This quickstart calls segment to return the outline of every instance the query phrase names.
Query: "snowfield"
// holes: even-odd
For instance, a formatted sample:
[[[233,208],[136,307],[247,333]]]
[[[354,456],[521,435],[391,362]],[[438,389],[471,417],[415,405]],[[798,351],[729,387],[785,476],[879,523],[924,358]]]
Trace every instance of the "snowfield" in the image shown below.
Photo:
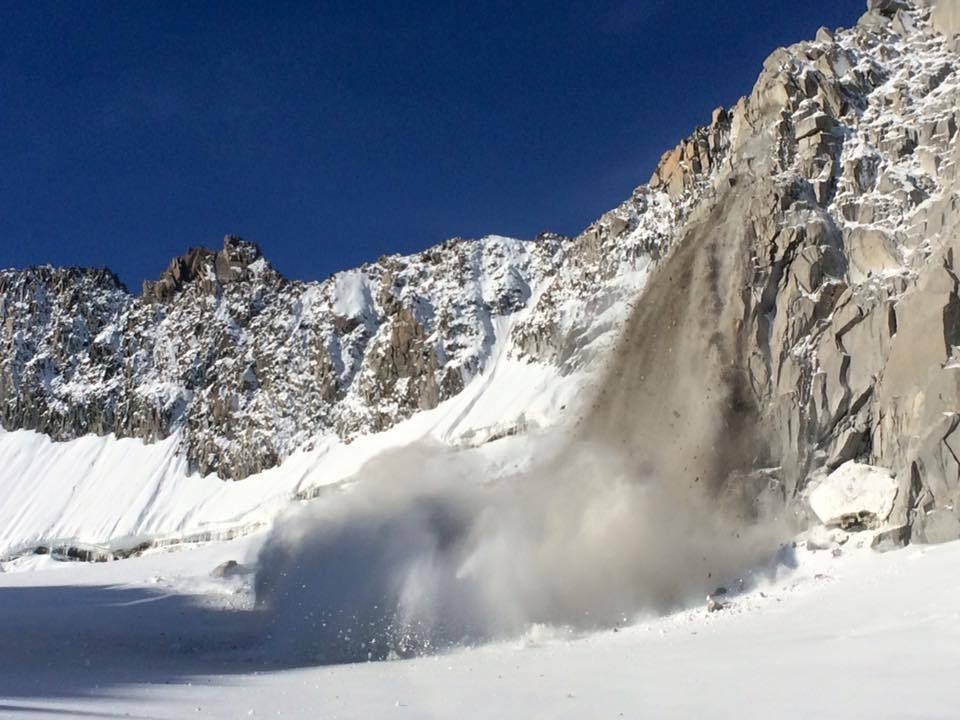
[[[956,718],[956,670],[960,665],[960,584],[950,581],[960,560],[960,543],[912,548],[880,555],[860,545],[866,534],[853,534],[836,558],[831,550],[808,551],[801,540],[794,552],[784,551],[775,575],[759,577],[757,586],[741,595],[732,588],[728,608],[710,614],[701,605],[660,618],[638,618],[615,631],[581,634],[540,627],[512,640],[406,660],[298,668],[266,651],[256,613],[249,611],[249,576],[212,579],[209,571],[229,558],[248,563],[264,536],[258,533],[239,540],[150,553],[140,558],[105,564],[58,563],[46,557],[22,559],[15,568],[33,571],[0,573],[0,717],[277,718],[691,718]]]
[[[419,441],[434,442],[488,458],[490,477],[517,471],[529,456],[516,442],[487,443],[492,440],[569,421],[589,379],[585,372],[561,376],[551,367],[509,359],[502,353],[488,369],[457,396],[382,433],[362,436],[348,444],[331,435],[315,440],[311,449],[296,452],[282,464],[238,482],[224,482],[215,475],[203,477],[189,472],[176,435],[151,445],[135,439],[87,436],[63,443],[32,431],[0,431],[0,551],[0,563],[41,546],[78,545],[108,551],[130,548],[147,541],[168,543],[242,534],[264,527],[297,496],[311,496],[324,487],[348,480],[370,459],[387,450]]]

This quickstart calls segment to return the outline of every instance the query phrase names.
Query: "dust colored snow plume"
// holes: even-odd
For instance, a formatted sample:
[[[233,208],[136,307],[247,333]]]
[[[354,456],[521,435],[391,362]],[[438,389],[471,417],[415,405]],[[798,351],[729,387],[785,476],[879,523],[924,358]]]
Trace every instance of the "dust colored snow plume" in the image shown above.
[[[326,658],[380,656],[517,633],[535,622],[591,628],[626,622],[642,611],[663,611],[703,595],[773,558],[787,526],[771,517],[773,508],[784,508],[782,487],[757,470],[769,456],[748,374],[750,338],[739,290],[748,280],[750,234],[740,221],[751,194],[726,192],[704,218],[691,224],[649,283],[577,424],[537,443],[541,463],[526,474],[483,488],[482,468],[470,468],[463,457],[421,445],[376,458],[359,473],[357,489],[281,520],[261,554],[258,600],[276,615],[275,639],[293,644],[292,651]]]
[[[695,227],[651,282],[579,423],[540,438],[530,437],[542,462],[527,473],[485,485],[482,466],[471,466],[466,455],[419,444],[377,457],[359,472],[355,488],[280,519],[261,553],[257,599],[274,617],[272,636],[286,654],[329,660],[381,657],[516,634],[537,623],[588,628],[623,624],[645,611],[662,612],[689,601],[770,561],[787,532],[786,524],[769,516],[758,477],[743,474],[765,454],[756,431],[757,416],[738,372],[737,307],[716,277],[734,285],[742,280],[737,255],[719,252],[716,245],[743,237],[734,223],[714,222],[705,236]]]
[[[664,611],[695,599],[773,558],[781,537],[778,524],[737,525],[703,493],[627,473],[618,457],[606,455],[602,448],[579,443],[576,451],[523,476],[486,484],[463,455],[423,444],[388,453],[367,464],[357,485],[287,515],[278,522],[260,553],[256,590],[259,604],[270,612],[273,649],[288,660],[344,661],[400,656],[519,634],[539,623],[586,629],[624,625],[644,611]],[[556,441],[543,441],[547,452]]]

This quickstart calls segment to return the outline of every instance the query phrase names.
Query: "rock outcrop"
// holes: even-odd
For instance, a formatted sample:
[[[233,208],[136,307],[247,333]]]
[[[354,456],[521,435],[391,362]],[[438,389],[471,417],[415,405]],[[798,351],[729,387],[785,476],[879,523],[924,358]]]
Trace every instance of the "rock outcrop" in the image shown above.
[[[771,494],[800,505],[811,480],[853,459],[886,468],[896,475],[898,490],[890,524],[912,526],[915,538],[950,536],[960,499],[960,328],[958,200],[960,61],[951,38],[939,32],[929,7],[899,0],[872,2],[854,29],[818,33],[818,40],[775,51],[766,62],[752,93],[732,109],[726,155],[679,219],[679,228],[645,291],[599,393],[590,420],[600,442],[617,442],[633,448],[639,467],[686,483],[691,477],[754,503]],[[700,143],[692,139],[665,157],[650,183],[685,198],[696,184],[688,179]],[[631,413],[637,423],[625,427],[622,419]]]
[[[493,237],[474,242],[456,240],[411,257],[391,256],[357,270],[340,273],[322,284],[287,281],[271,267],[256,245],[228,235],[221,250],[193,249],[173,260],[157,281],[145,283],[142,293],[133,297],[110,271],[42,267],[0,272],[0,421],[5,429],[33,428],[63,441],[89,432],[155,440],[180,431],[184,451],[197,471],[237,479],[277,464],[285,456],[319,436],[335,432],[345,438],[386,428],[457,393],[483,366],[495,341],[497,319],[518,312],[554,272],[563,255],[564,238],[549,235],[530,243]]]
[[[935,18],[944,7],[900,1],[872,2],[854,29],[818,32],[816,40],[777,50],[768,58],[752,93],[663,157],[649,184],[575,240],[545,300],[555,307],[551,293],[568,282],[590,307],[624,271],[602,272],[602,257],[616,257],[616,247],[640,247],[649,275],[583,424],[590,440],[634,455],[633,473],[654,473],[678,483],[703,482],[748,511],[786,502],[804,512],[807,492],[819,478],[853,460],[884,468],[896,476],[897,492],[888,525],[913,529],[914,540],[950,537],[960,500],[960,330],[958,192],[960,101],[960,54]],[[538,327],[536,346],[521,333],[552,315],[536,311],[518,330],[518,346],[533,357],[562,362],[577,355],[578,336],[549,325]]]

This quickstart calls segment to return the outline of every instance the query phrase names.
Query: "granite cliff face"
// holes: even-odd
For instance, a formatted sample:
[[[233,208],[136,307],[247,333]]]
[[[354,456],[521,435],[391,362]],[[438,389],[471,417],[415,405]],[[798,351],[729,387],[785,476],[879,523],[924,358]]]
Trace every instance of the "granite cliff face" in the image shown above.
[[[941,33],[948,6],[877,1],[851,30],[819,32],[816,40],[779,50],[769,57],[752,93],[732,109],[727,157],[689,211],[631,318],[591,412],[598,439],[631,447],[639,465],[682,482],[704,479],[716,490],[755,503],[773,498],[803,506],[806,489],[846,461],[855,460],[890,469],[900,485],[890,523],[903,527],[898,536],[933,542],[958,536],[960,389],[960,302],[957,268],[960,239],[957,228],[960,97],[959,38]],[[704,166],[696,136],[665,157],[650,183],[677,197],[691,186],[682,173],[702,174]],[[620,419],[629,415],[636,421],[626,428]]]
[[[321,283],[293,283],[276,273],[254,245],[228,236],[221,251],[191,250],[134,297],[107,271],[41,268],[0,273],[0,420],[5,428],[35,428],[61,439],[93,432],[156,439],[181,431],[184,451],[199,471],[237,479],[274,464],[318,435],[373,433],[453,396],[488,365],[494,351],[566,372],[595,369],[600,388],[586,414],[605,441],[629,445],[644,466],[665,464],[679,452],[692,460],[684,472],[706,478],[723,493],[801,503],[809,484],[850,459],[888,468],[900,482],[893,519],[920,541],[960,535],[960,267],[958,168],[960,164],[960,15],[956,0],[872,0],[855,28],[819,31],[814,40],[778,50],[768,58],[752,92],[664,155],[649,182],[575,238],[453,240],[411,257],[389,257]],[[635,409],[632,428],[605,419],[624,417],[624,403]]]

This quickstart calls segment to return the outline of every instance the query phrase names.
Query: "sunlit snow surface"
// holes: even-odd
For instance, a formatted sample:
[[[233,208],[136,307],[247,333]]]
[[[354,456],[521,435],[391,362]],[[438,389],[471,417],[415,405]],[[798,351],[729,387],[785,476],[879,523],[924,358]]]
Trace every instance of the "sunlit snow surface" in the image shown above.
[[[249,612],[248,577],[211,579],[209,570],[227,559],[249,560],[263,536],[253,535],[235,542],[206,544],[115,563],[87,565],[31,557],[33,572],[0,573],[0,718],[114,717],[477,718],[887,718],[956,718],[955,673],[960,664],[960,583],[950,581],[960,560],[960,543],[912,548],[882,555],[857,547],[854,535],[837,558],[830,551],[808,552],[801,543],[779,572],[745,595],[732,594],[729,608],[709,614],[700,606],[662,618],[638,619],[616,631],[580,635],[536,627],[516,640],[401,661],[298,667],[265,651],[257,614]]]

